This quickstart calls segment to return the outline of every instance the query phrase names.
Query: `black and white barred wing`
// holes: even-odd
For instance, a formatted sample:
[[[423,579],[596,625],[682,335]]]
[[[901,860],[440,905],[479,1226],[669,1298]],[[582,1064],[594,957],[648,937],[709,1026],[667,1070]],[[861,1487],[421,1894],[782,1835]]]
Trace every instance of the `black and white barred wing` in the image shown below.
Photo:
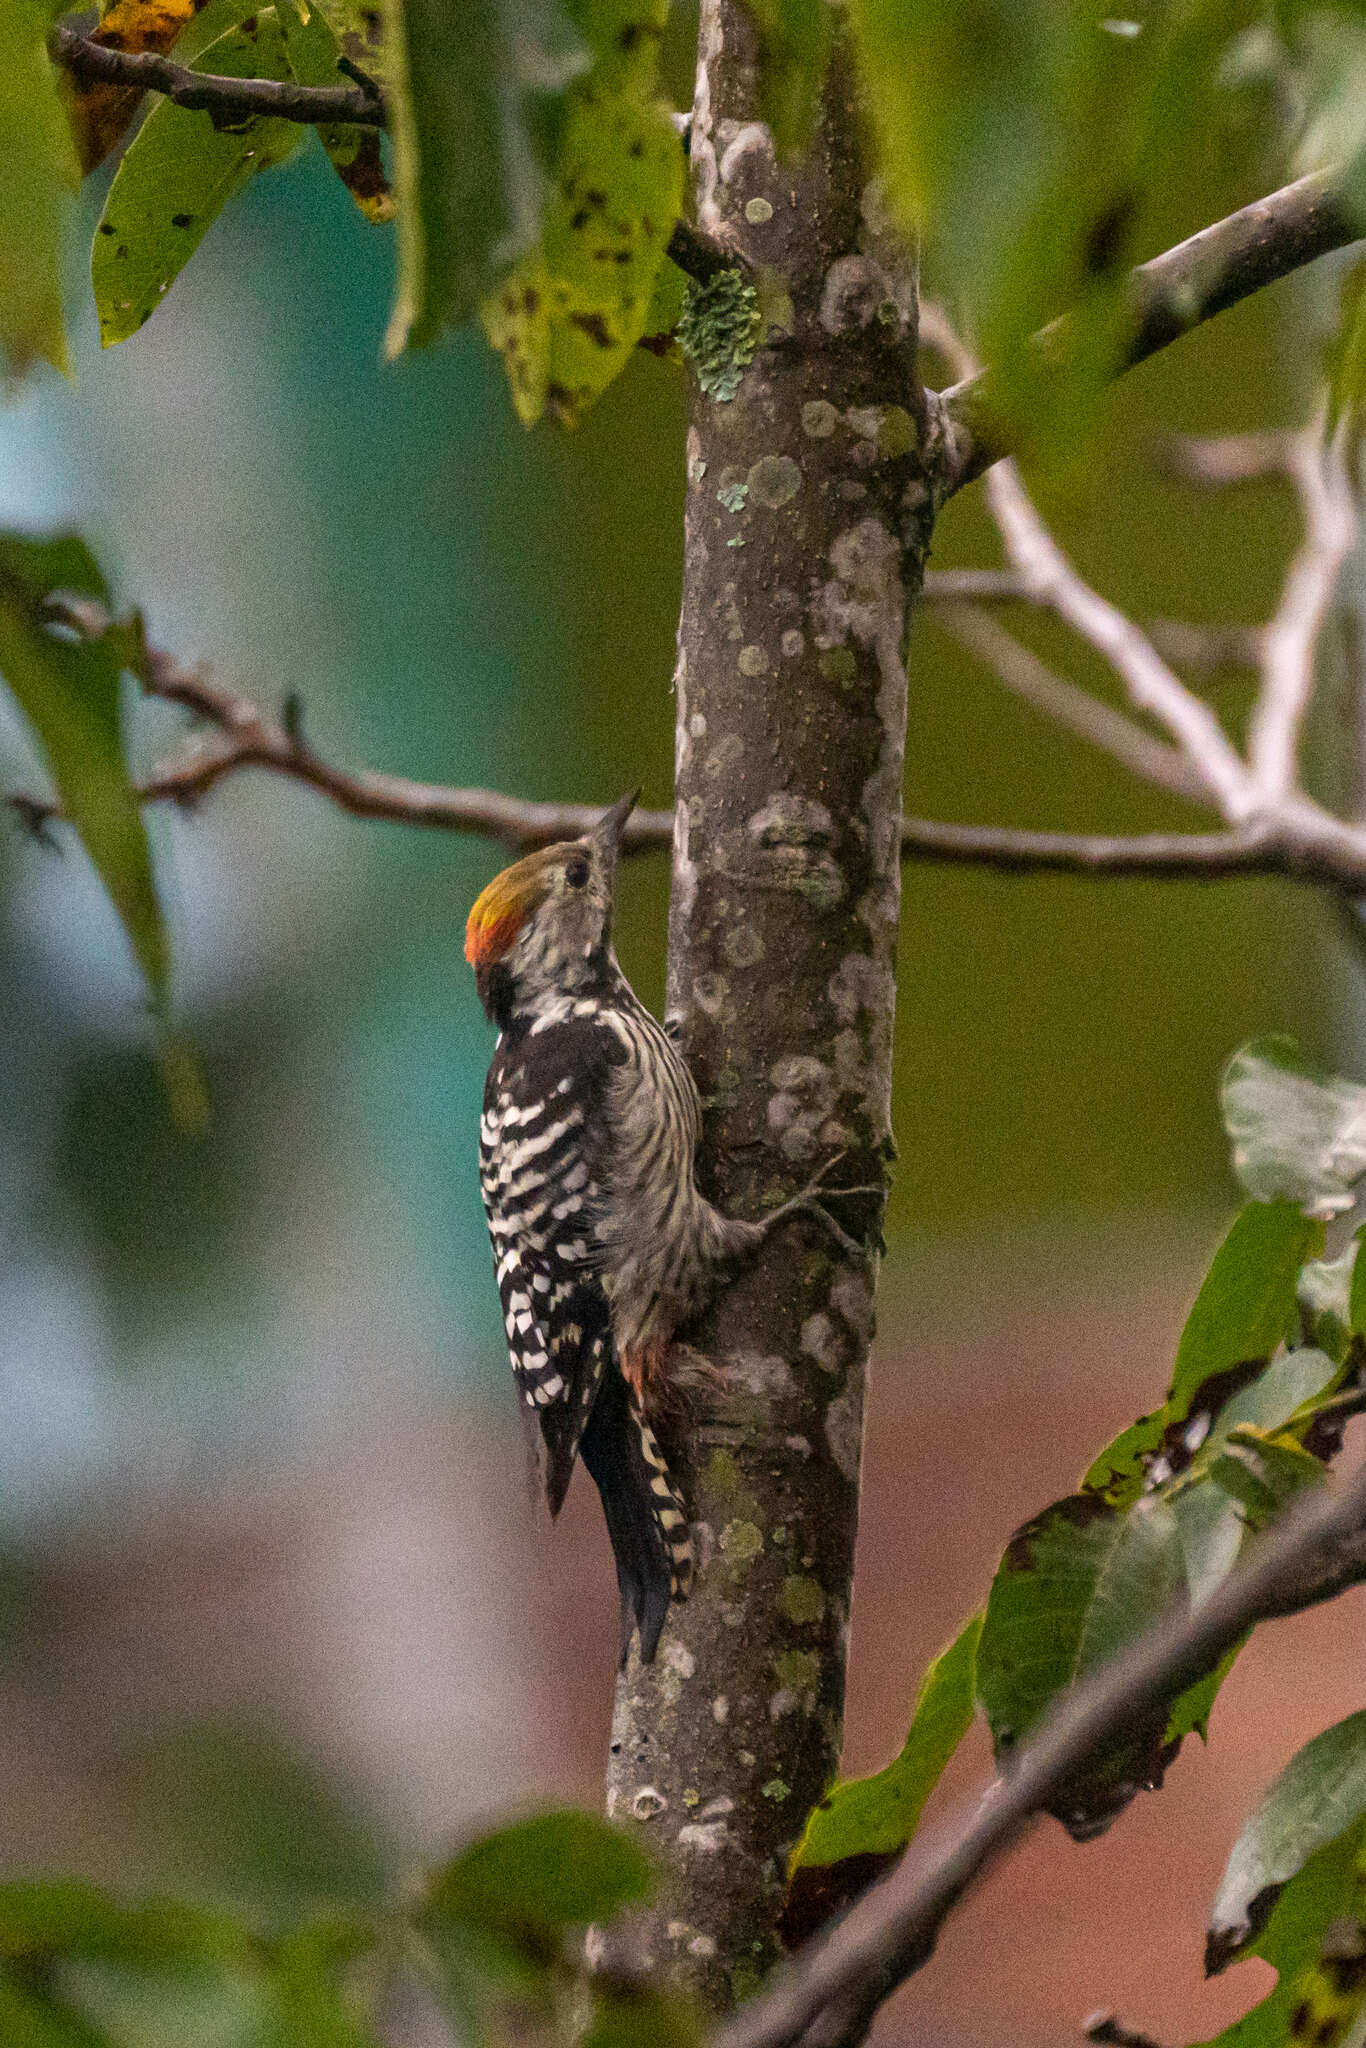
[[[561,1506],[587,1420],[612,1351],[608,1304],[595,1270],[594,1214],[599,1192],[599,1161],[604,1135],[604,1103],[609,1076],[623,1056],[619,1041],[607,1026],[582,1018],[503,1039],[489,1071],[480,1132],[480,1172],[511,1363],[522,1400],[536,1411],[548,1452],[547,1494],[553,1513]]]

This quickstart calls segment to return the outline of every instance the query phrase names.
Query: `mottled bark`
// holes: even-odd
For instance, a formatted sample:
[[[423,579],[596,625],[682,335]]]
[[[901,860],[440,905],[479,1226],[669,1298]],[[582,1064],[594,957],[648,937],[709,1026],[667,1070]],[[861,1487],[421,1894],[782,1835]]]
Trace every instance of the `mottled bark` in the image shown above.
[[[777,166],[756,114],[751,22],[734,0],[704,0],[694,163],[701,223],[754,265],[769,325],[766,341],[728,403],[697,395],[688,441],[686,551],[676,684],[677,777],[668,999],[707,1107],[704,1180],[731,1212],[754,1215],[843,1151],[835,1180],[880,1183],[891,1156],[890,1083],[906,693],[903,636],[932,524],[934,459],[915,375],[913,269],[883,246],[872,193],[866,192],[848,69],[837,55],[817,144],[805,164]],[[688,1337],[723,1377],[697,1394],[687,1440],[703,1570],[689,1604],[675,1610],[653,1669],[632,1662],[619,1683],[609,1771],[609,1811],[642,1831],[665,1867],[662,1901],[634,1930],[634,1955],[722,2008],[752,1990],[774,1961],[786,1859],[802,1821],[838,1767],[856,1528],[865,1365],[872,1331],[876,1254],[847,1258],[816,1225],[786,1228]],[[880,1200],[866,1196],[841,1206],[841,1220],[876,1243]]]

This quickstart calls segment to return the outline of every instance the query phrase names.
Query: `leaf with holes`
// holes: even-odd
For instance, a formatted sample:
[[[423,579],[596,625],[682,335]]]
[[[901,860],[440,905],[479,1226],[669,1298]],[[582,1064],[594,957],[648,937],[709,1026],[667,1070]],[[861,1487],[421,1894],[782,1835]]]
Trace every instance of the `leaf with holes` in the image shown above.
[[[378,9],[333,7],[332,14],[351,17],[345,43],[339,38],[328,12],[309,0],[280,0],[278,10],[290,72],[300,85],[315,87],[344,85],[351,82],[338,69],[338,59],[345,51],[368,49],[362,18],[376,24],[374,56],[382,54]],[[394,203],[384,163],[378,127],[359,124],[323,124],[316,132],[337,174],[364,216],[379,225],[393,219]]]
[[[233,129],[216,129],[208,113],[187,111],[167,101],[155,106],[123,157],[94,236],[92,275],[104,347],[128,339],[152,315],[224,206],[257,174],[280,163],[300,147],[306,132],[297,124],[273,118],[253,118]],[[284,42],[275,8],[265,8],[208,45],[194,67],[225,76],[282,79],[288,76]]]

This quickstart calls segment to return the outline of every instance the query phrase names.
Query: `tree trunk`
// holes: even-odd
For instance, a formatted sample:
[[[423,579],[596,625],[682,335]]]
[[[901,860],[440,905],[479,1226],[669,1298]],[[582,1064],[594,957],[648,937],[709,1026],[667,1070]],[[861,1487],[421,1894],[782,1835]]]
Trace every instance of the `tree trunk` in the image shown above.
[[[689,433],[685,570],[676,682],[676,809],[668,998],[707,1109],[703,1182],[729,1212],[753,1216],[841,1152],[833,1183],[881,1184],[892,1151],[889,1113],[905,718],[904,628],[933,523],[932,464],[915,366],[915,272],[884,245],[859,158],[851,72],[837,47],[816,142],[804,163],[778,165],[757,116],[752,20],[737,0],[703,0],[692,156],[701,225],[747,257],[759,275],[768,336],[729,402],[697,395]],[[660,1902],[632,1932],[631,1959],[684,1983],[714,2010],[750,1993],[775,1961],[787,1853],[838,1766],[857,1515],[865,1366],[872,1331],[876,1254],[852,1258],[805,1219],[780,1233],[688,1338],[721,1372],[694,1401],[687,1451],[702,1570],[689,1603],[674,1610],[653,1669],[632,1661],[619,1682],[609,1768],[608,1811],[641,1828],[665,1866]],[[834,1206],[849,1229],[876,1242],[881,1199],[867,1196]]]

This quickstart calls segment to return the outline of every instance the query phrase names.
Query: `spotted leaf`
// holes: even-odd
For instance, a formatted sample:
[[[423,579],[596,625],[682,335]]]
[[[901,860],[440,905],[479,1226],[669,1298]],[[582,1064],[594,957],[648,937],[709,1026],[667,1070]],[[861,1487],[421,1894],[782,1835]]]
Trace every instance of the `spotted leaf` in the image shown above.
[[[165,101],[153,109],[124,156],[110,190],[94,239],[92,273],[102,343],[107,347],[133,335],[153,313],[227,201],[259,173],[283,161],[302,145],[305,132],[298,124],[271,118],[252,118],[234,128],[216,128],[208,113],[188,111]],[[282,79],[288,75],[284,40],[275,8],[266,8],[209,44],[198,57],[195,68],[222,75]]]

